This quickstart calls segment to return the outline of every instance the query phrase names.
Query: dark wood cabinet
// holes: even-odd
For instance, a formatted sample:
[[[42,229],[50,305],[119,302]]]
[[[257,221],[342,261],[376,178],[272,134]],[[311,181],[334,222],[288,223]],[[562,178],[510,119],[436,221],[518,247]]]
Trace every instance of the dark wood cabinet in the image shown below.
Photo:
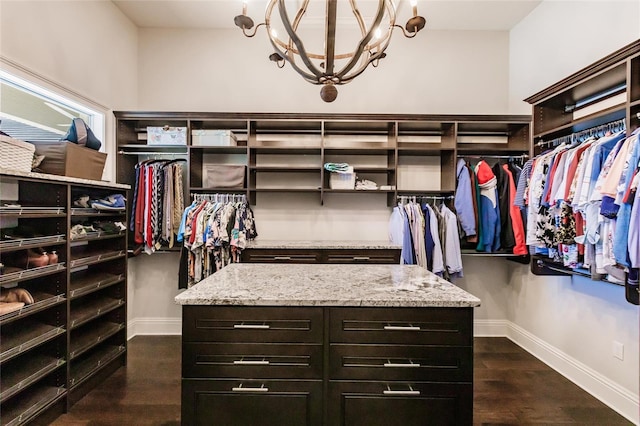
[[[473,308],[335,307],[185,306],[183,310],[182,398],[182,425],[339,425],[343,426],[376,425],[467,425],[472,423],[473,387]]]
[[[127,289],[126,230],[105,232],[97,228],[83,228],[88,224],[121,222],[126,225],[125,211],[100,211],[76,206],[72,203],[81,195],[90,195],[96,199],[117,193],[126,196],[127,186],[102,182],[70,179],[58,176],[15,174],[8,170],[0,173],[3,200],[14,205],[0,207],[0,256],[3,267],[0,278],[3,293],[17,288],[27,291],[34,300],[20,309],[0,316],[0,410],[3,424],[46,424],[65,411],[103,379],[126,362],[126,305]],[[47,264],[32,264],[28,259],[41,251],[49,254]],[[83,233],[73,231],[77,224],[83,229]]]
[[[242,263],[292,263],[311,264],[315,263],[336,264],[355,264],[359,263],[374,264],[400,264],[401,248],[395,248],[374,249],[360,248],[315,248],[311,249],[303,248],[260,248],[250,247],[243,250],[241,256]]]

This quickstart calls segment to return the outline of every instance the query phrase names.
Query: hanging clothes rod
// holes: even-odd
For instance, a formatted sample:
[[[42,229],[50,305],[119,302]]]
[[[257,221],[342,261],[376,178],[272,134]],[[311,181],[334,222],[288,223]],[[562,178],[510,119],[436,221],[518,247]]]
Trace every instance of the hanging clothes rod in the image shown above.
[[[120,150],[116,153],[122,155],[146,155],[163,156],[167,156],[186,155],[187,153],[186,152],[182,153],[157,152],[147,151],[137,151],[133,152]]]
[[[602,137],[608,132],[615,133],[626,129],[626,119],[623,118],[587,129],[557,138],[547,141],[541,141],[536,144],[538,146],[555,146],[564,143],[571,144],[575,142],[582,142],[585,138],[596,137]]]
[[[529,158],[529,154],[513,155],[470,155],[458,154],[457,157],[460,158],[466,158],[481,159],[485,158],[498,159],[520,159]]]

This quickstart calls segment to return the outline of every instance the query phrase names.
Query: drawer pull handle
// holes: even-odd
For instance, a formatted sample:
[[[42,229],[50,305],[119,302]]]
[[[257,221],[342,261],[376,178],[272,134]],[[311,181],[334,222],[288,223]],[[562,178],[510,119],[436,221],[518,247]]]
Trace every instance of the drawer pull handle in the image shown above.
[[[387,386],[387,390],[383,390],[383,395],[400,396],[404,396],[411,395],[413,396],[420,395],[420,391],[419,390],[415,390],[409,385],[409,389],[407,390],[391,390],[389,386]]]
[[[416,368],[421,367],[421,364],[417,363],[409,362],[411,363],[394,363],[388,362],[383,364],[384,367],[397,368]]]
[[[396,326],[386,325],[385,327],[384,325],[384,330],[395,331],[419,331],[422,329],[418,326]]]
[[[368,256],[353,256],[353,260],[356,261],[366,261],[370,260],[370,257]]]
[[[235,365],[269,365],[269,361],[267,360],[234,360],[233,363]]]
[[[289,256],[276,256],[275,255],[274,260],[291,260],[291,257]]]
[[[233,387],[232,390],[234,392],[268,392],[269,389],[262,384],[260,387],[243,387],[241,383],[238,387]]]
[[[234,324],[234,328],[237,329],[268,329],[271,327],[267,324]]]

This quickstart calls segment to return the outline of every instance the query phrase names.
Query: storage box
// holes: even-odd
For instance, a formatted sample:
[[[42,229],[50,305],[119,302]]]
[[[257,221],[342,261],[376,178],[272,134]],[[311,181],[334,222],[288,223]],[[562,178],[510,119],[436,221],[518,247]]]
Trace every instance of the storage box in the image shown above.
[[[166,126],[164,127],[147,127],[147,145],[164,145],[168,146],[173,145],[186,145],[187,141],[186,134],[186,127],[170,127]]]
[[[5,135],[0,135],[0,167],[23,172],[31,172],[34,156],[35,146],[30,143],[9,137]]]
[[[107,154],[69,142],[61,142],[51,143],[35,143],[35,151],[37,155],[44,155],[45,157],[39,167],[45,173],[94,180],[101,180],[105,163],[106,162]]]
[[[331,172],[329,181],[330,189],[355,189],[355,185],[356,175],[354,171],[353,167],[349,166],[348,171],[343,173],[335,172]]]
[[[203,164],[204,173],[203,186],[207,188],[241,189],[245,186],[245,165],[213,164]]]
[[[197,130],[192,130],[192,146],[237,146],[237,139],[234,133],[229,130],[220,130],[201,129]]]

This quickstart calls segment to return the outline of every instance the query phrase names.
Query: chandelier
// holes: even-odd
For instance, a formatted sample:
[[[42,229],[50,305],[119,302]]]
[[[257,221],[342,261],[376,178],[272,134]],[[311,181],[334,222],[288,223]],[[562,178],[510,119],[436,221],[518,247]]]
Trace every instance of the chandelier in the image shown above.
[[[406,38],[413,38],[426,24],[425,19],[417,14],[417,0],[411,0],[413,16],[409,19],[404,27],[396,24],[396,8],[393,0],[360,0],[371,8],[371,21],[366,23],[357,5],[357,0],[339,0],[343,5],[349,3],[350,9],[347,14],[338,15],[338,0],[325,0],[324,25],[322,45],[317,46],[315,52],[307,49],[302,39],[305,31],[300,24],[304,21],[313,22],[313,18],[308,16],[309,0],[288,0],[288,4],[295,3],[297,10],[292,20],[287,10],[286,0],[268,0],[266,8],[264,22],[255,26],[253,21],[247,14],[247,1],[243,2],[242,14],[234,18],[235,25],[242,29],[244,36],[253,37],[260,26],[265,26],[271,43],[275,51],[268,58],[282,68],[287,61],[294,70],[310,83],[323,86],[319,95],[326,102],[333,102],[337,96],[337,85],[345,84],[361,74],[370,65],[377,67],[380,60],[386,56],[385,51],[389,44],[394,28],[399,28]],[[340,36],[355,50],[339,51],[337,45],[337,27],[348,20],[355,29],[350,36]],[[282,38],[277,30],[283,28],[285,33]],[[322,3],[318,0],[314,0],[314,3]]]

